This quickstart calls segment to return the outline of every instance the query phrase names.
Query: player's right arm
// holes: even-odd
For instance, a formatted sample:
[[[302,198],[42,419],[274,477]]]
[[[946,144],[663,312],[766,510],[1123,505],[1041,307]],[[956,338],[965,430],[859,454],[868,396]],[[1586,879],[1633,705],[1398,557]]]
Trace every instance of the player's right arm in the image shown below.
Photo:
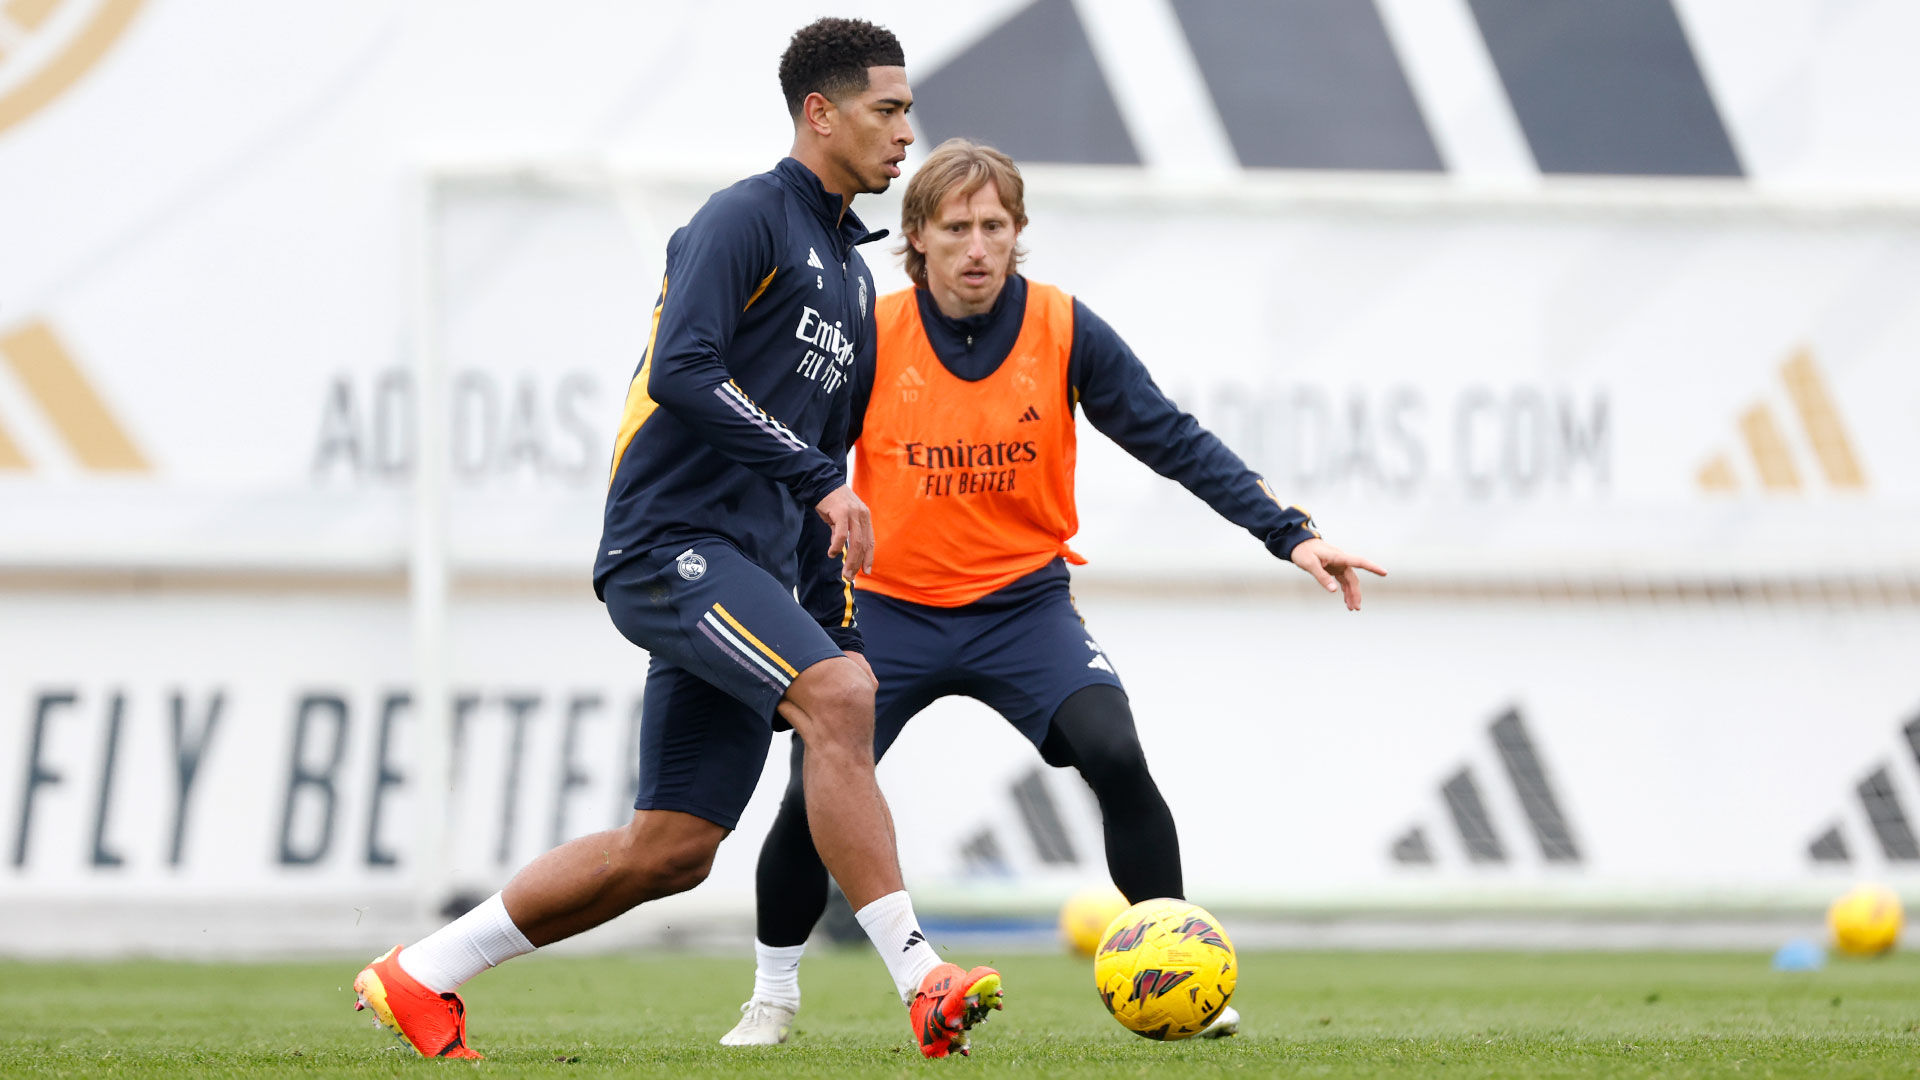
[[[647,396],[721,454],[789,488],[804,506],[815,506],[846,481],[835,462],[752,401],[730,376],[724,358],[748,306],[778,268],[783,214],[777,197],[769,199],[752,186],[743,185],[715,197],[669,243],[656,324],[645,365]]]

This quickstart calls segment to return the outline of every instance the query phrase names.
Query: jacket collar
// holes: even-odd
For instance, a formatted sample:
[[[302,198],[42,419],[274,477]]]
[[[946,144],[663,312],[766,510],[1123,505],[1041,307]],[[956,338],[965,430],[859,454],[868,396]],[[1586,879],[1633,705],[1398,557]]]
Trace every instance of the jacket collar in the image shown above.
[[[806,166],[790,155],[778,163],[771,172],[808,207],[830,231],[838,233],[844,245],[849,247],[881,239],[889,234],[888,230],[869,231],[856,213],[849,208],[842,218],[843,198],[826,190],[821,180]]]

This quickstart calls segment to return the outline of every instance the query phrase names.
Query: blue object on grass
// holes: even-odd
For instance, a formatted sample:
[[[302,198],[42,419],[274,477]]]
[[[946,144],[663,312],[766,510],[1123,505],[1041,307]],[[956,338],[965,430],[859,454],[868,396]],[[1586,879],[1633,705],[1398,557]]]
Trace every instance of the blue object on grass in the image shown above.
[[[1787,972],[1817,971],[1824,966],[1826,955],[1824,947],[1811,940],[1802,938],[1792,940],[1783,945],[1773,956],[1772,964],[1773,970]]]

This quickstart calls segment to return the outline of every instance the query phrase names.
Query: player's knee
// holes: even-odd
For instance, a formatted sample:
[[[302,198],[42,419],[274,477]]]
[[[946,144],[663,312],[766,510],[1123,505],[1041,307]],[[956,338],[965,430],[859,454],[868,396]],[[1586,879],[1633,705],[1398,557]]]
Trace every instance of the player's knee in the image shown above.
[[[870,740],[875,697],[873,683],[860,668],[850,662],[834,664],[816,686],[812,703],[815,711],[825,718],[847,721],[855,725],[864,724]]]
[[[830,754],[837,756],[858,748],[870,762],[872,756],[874,689],[872,682],[860,668],[850,662],[823,664],[807,672],[809,680],[804,692],[795,702],[806,713],[807,721],[799,733],[809,755]]]
[[[616,845],[606,854],[616,887],[628,890],[634,903],[689,890],[706,879],[725,830],[707,821],[683,814],[638,812],[632,824],[622,832]]]
[[[1075,763],[1088,783],[1097,793],[1107,790],[1141,790],[1152,782],[1144,751],[1137,737],[1105,740],[1090,746],[1075,746]]]
[[[715,846],[701,842],[686,841],[675,844],[665,844],[652,853],[654,886],[661,895],[670,895],[691,890],[703,882],[710,873],[716,851]]]
[[[1041,748],[1044,759],[1055,766],[1073,764],[1097,793],[1151,784],[1144,753],[1125,692],[1116,686],[1097,684],[1077,690],[1057,710]]]

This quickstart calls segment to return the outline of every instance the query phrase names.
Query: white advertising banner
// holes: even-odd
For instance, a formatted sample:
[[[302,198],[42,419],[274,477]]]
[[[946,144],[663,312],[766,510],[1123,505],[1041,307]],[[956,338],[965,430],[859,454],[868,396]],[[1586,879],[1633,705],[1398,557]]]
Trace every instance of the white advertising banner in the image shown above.
[[[1797,522],[1813,514],[1835,563],[1889,572],[1912,568],[1920,543],[1920,447],[1907,417],[1920,392],[1920,307],[1903,299],[1920,281],[1920,222],[1811,225],[1803,219],[1511,205],[1396,212],[1381,204],[1309,205],[1267,215],[1167,211],[1140,234],[1043,203],[1030,236],[1035,272],[1067,283],[1126,335],[1168,390],[1267,476],[1277,492],[1312,509],[1331,536],[1420,572],[1586,575],[1807,573]],[[1103,447],[1089,454],[1081,488],[1090,550],[1125,536],[1115,561],[1225,558],[1230,538],[1198,528],[1183,494],[1117,466]]]
[[[1909,657],[1920,626],[1911,610],[1871,605],[1396,602],[1386,589],[1356,618],[1316,594],[1156,598],[1098,590],[1081,599],[1090,627],[1126,680],[1156,777],[1180,824],[1189,892],[1233,905],[1765,903],[1809,899],[1854,874],[1908,878],[1920,865],[1912,814],[1920,809],[1920,725]],[[383,597],[147,597],[108,595],[12,600],[0,634],[0,842],[6,847],[0,899],[104,903],[136,894],[167,902],[389,903],[421,889],[419,744],[397,602]],[[461,602],[455,619],[453,848],[447,889],[488,890],[555,842],[627,820],[645,662],[590,601],[521,598]],[[1047,769],[1017,734],[976,702],[949,699],[917,720],[882,766],[909,880],[941,912],[1042,904],[1105,876],[1097,811],[1073,772]],[[750,809],[698,896],[698,911],[738,918],[750,911],[753,859],[787,773],[781,736]],[[959,815],[929,777],[960,778],[990,796]]]
[[[1414,188],[1411,209],[1380,193],[1316,198],[1312,188],[1266,188],[1269,204],[1228,208],[1168,196],[1103,203],[1081,176],[1039,174],[1030,201],[1029,274],[1067,286],[1120,331],[1169,392],[1341,541],[1423,576],[1730,576],[1913,573],[1920,558],[1920,363],[1920,219],[1865,211],[1825,222],[1810,210],[1612,207],[1579,196],[1476,203]],[[585,565],[594,544],[616,411],[639,353],[666,232],[692,212],[705,188],[636,185],[625,193],[450,193],[435,210],[437,302],[422,309],[449,367],[443,412],[450,455],[451,546],[458,561],[563,573]],[[54,484],[12,480],[8,555],[21,560],[222,564],[300,559],[378,564],[404,551],[414,442],[413,367],[346,355],[328,364],[264,365],[241,398],[196,354],[185,354],[125,411],[140,416],[145,473]],[[1082,545],[1098,571],[1166,577],[1258,571],[1265,554],[1176,486],[1156,479],[1083,424]],[[891,252],[869,249],[884,286],[901,280]],[[1804,546],[1809,521],[1818,520],[1824,565],[1810,566]],[[106,352],[137,327],[106,325],[98,345]],[[246,423],[196,423],[212,408]]]
[[[1227,191],[1139,186],[1108,174],[1035,170],[1029,194],[1028,274],[1065,285],[1122,332],[1165,389],[1338,537],[1424,575],[1591,577],[1912,573],[1920,540],[1920,445],[1908,416],[1920,393],[1920,319],[1920,215],[1882,206],[1833,207],[1760,200],[1724,190],[1575,187],[1506,198],[1474,197],[1423,183],[1243,183]],[[537,357],[589,357],[637,330],[631,306],[594,309],[580,299],[608,280],[652,281],[666,234],[712,185],[639,176],[612,185],[624,221],[593,196],[526,195],[449,181],[443,332],[456,373],[451,425],[471,511],[503,482],[486,466],[566,483],[536,439],[539,391],[523,385],[514,421],[479,374],[531,367]],[[1232,576],[1259,569],[1265,555],[1176,486],[1157,480],[1083,424],[1081,547],[1101,570],[1150,577]],[[1799,532],[1809,513],[1820,517],[1826,566],[1809,567]],[[884,287],[904,284],[890,251],[869,250]],[[519,430],[520,447],[489,455],[487,432]],[[469,529],[464,543],[498,542],[499,529]],[[894,197],[867,208],[877,221],[893,220]],[[584,361],[571,386],[604,385]],[[344,443],[327,460],[353,458]],[[510,234],[513,260],[497,255]]]

